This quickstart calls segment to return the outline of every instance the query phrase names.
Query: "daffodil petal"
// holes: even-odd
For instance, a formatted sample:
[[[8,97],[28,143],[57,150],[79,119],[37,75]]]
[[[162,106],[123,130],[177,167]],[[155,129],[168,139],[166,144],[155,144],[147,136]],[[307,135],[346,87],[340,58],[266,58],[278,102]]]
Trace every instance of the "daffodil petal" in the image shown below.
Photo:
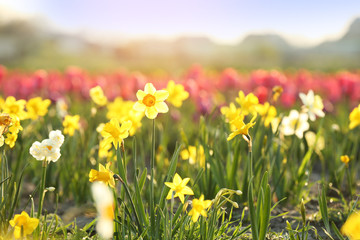
[[[164,102],[159,102],[155,103],[154,107],[155,107],[157,111],[161,113],[165,113],[169,111],[167,104]]]
[[[192,189],[190,187],[186,186],[182,189],[181,193],[187,195],[194,195],[194,193]]]
[[[169,92],[166,90],[158,90],[160,91],[156,91],[154,95],[156,99],[157,103],[158,102],[162,101],[161,102],[167,99],[169,95]]]
[[[143,104],[139,102],[137,102],[133,105],[133,109],[140,112],[144,112],[146,110],[146,106]]]
[[[137,99],[140,101],[144,100],[143,99],[147,94],[143,91],[142,90],[138,90],[136,94]]]
[[[156,89],[153,85],[152,83],[148,83],[146,84],[144,89],[146,94],[150,94],[154,95],[156,91]]]
[[[157,117],[158,113],[158,112],[154,106],[152,107],[147,107],[145,111],[145,115],[150,119],[155,119]]]

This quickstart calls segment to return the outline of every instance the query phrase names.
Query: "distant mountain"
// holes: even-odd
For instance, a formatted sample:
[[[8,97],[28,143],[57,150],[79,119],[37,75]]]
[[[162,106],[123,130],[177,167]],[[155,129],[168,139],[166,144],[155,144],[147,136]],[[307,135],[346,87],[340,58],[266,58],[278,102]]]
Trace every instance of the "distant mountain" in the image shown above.
[[[0,62],[4,64],[12,63],[15,67],[23,58],[30,62],[48,57],[50,52],[55,59],[62,55],[71,60],[73,55],[78,57],[78,62],[69,62],[63,61],[63,64],[78,64],[101,56],[105,59],[110,59],[114,65],[132,66],[134,68],[148,67],[149,69],[154,66],[166,68],[167,65],[174,68],[188,66],[196,62],[202,64],[206,67],[219,68],[231,67],[240,68],[286,68],[290,67],[326,70],[336,70],[340,68],[360,68],[360,17],[351,23],[346,32],[341,38],[331,41],[326,41],[316,46],[299,48],[292,45],[279,35],[275,34],[253,34],[249,35],[236,45],[217,44],[207,37],[198,36],[182,37],[172,40],[152,39],[136,40],[126,43],[120,43],[115,47],[108,45],[93,42],[80,35],[74,35],[62,33],[49,29],[42,29],[37,25],[26,21],[0,22]],[[42,67],[40,60],[38,66]]]
[[[243,41],[238,44],[238,47],[248,51],[250,51],[260,47],[267,47],[272,48],[283,51],[284,50],[289,50],[293,48],[285,39],[278,35],[274,34],[260,34],[254,35],[256,34],[252,34],[246,37],[245,37]]]

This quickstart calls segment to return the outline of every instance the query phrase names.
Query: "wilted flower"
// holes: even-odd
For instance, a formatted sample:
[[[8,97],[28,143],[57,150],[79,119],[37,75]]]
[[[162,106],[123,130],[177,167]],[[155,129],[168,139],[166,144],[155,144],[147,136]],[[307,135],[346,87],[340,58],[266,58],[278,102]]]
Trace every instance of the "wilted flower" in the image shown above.
[[[14,237],[17,238],[21,238],[25,237],[33,232],[37,227],[39,223],[39,219],[34,218],[30,218],[28,214],[24,211],[23,210],[21,214],[15,214],[14,219],[10,220],[9,222],[12,227],[14,227]]]
[[[169,94],[167,90],[161,90],[157,91],[155,87],[154,87],[152,83],[146,83],[144,91],[140,90],[139,89],[136,95],[138,99],[138,100],[134,105],[133,107],[136,111],[145,112],[145,115],[150,119],[154,119],[157,117],[158,113],[164,113],[168,112],[168,107],[164,101],[168,98]]]
[[[9,114],[5,113],[1,113],[0,116],[0,135],[4,134],[8,129],[10,125],[12,122],[12,120]]]
[[[33,119],[33,120],[38,118],[40,116],[44,116],[47,114],[49,105],[51,104],[51,101],[48,99],[42,100],[42,98],[40,97],[36,97],[31,99],[26,103],[27,115],[27,117]]]
[[[111,119],[110,122],[106,123],[101,133],[101,134],[104,138],[104,141],[108,143],[112,142],[115,148],[116,149],[117,149],[119,144],[121,144],[122,140],[128,137],[129,135],[129,131],[132,125],[131,121],[126,121],[122,123],[120,128],[119,121],[116,119]]]
[[[289,116],[283,118],[281,126],[281,132],[285,135],[287,136],[295,134],[298,138],[302,138],[305,131],[309,129],[309,123],[307,122],[308,118],[308,115],[304,113],[300,113],[296,110],[291,110]]]
[[[311,121],[315,121],[316,120],[316,116],[320,117],[324,117],[326,115],[325,114],[322,110],[324,107],[321,97],[318,95],[314,95],[314,91],[310,90],[307,95],[303,93],[300,93],[299,96],[303,103],[303,108],[308,114]]]
[[[204,200],[204,195],[201,195],[199,199],[193,199],[192,202],[192,209],[189,213],[190,216],[192,216],[192,221],[195,222],[197,221],[200,215],[207,217],[207,209],[211,206],[212,202],[211,200]]]
[[[175,192],[174,198],[176,197],[180,197],[179,198],[182,203],[184,203],[184,195],[194,195],[194,194],[190,187],[186,186],[190,179],[190,178],[181,179],[181,177],[176,173],[173,179],[173,182],[165,182],[165,185],[169,187],[170,189],[166,199],[171,199],[172,197],[173,192]]]
[[[272,93],[272,101],[275,102],[276,102],[282,93],[283,92],[283,88],[280,86],[275,86],[274,88],[273,86]]]
[[[167,90],[169,94],[169,96],[167,100],[169,102],[176,107],[181,107],[183,101],[187,99],[189,97],[189,93],[185,90],[184,91],[184,86],[181,84],[175,84],[175,82],[171,80],[168,83],[166,91]]]
[[[358,107],[354,108],[352,112],[350,113],[349,118],[350,122],[349,127],[349,129],[352,129],[359,125],[360,125],[360,105],[359,103]]]
[[[108,187],[104,184],[99,182],[94,182],[91,187],[93,199],[95,200],[96,207],[98,214],[98,218],[96,226],[96,232],[103,238],[108,239],[112,238],[114,230],[114,225],[113,221],[114,217],[114,198],[112,193]]]
[[[341,233],[345,235],[351,239],[349,240],[359,240],[360,238],[360,216],[359,212],[353,212],[348,218],[344,224],[341,228]]]
[[[70,116],[72,115],[67,115],[64,120],[63,123],[64,130],[64,134],[69,134],[67,135],[73,136],[75,131],[76,130],[80,129],[79,120],[80,120],[80,116],[78,115]]]
[[[108,185],[113,188],[115,188],[115,181],[113,176],[114,174],[110,169],[111,162],[110,162],[106,164],[106,168],[101,164],[99,162],[99,171],[92,169],[91,170],[89,174],[89,181],[91,182],[100,181]]]
[[[96,87],[90,89],[89,93],[91,98],[97,105],[102,106],[106,105],[107,101],[107,97],[105,96],[101,87],[100,86],[96,86]]]

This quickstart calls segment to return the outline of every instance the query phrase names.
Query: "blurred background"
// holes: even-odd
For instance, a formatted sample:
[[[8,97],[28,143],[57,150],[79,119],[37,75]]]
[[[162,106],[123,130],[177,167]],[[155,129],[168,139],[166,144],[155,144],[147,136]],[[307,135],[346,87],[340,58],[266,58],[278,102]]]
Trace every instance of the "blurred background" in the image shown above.
[[[352,70],[359,68],[360,58],[360,1],[315,1],[305,0],[301,1],[231,0],[188,0],[176,1],[164,0],[146,1],[134,0],[130,1],[120,0],[65,0],[59,1],[37,0],[0,0],[0,63],[10,69],[34,70],[39,69],[64,69],[70,65],[76,65],[91,72],[110,71],[123,68],[131,70],[139,70],[145,73],[166,71],[174,74],[181,73],[195,63],[200,64],[206,68],[218,70],[230,67],[240,70],[251,70],[259,68],[270,69],[276,68],[284,70],[306,68],[310,70],[335,71],[342,69]]]

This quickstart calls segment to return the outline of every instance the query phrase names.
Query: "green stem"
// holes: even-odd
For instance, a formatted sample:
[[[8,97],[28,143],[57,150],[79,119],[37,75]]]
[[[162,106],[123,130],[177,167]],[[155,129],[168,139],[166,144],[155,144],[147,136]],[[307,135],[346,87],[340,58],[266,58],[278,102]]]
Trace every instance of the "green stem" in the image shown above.
[[[151,158],[150,161],[151,178],[150,199],[150,223],[151,221],[150,227],[153,238],[155,235],[155,221],[154,202],[154,174],[155,156],[155,119],[153,119],[152,138]]]
[[[45,187],[46,173],[47,163],[46,159],[44,159],[42,165],[42,177],[40,186],[39,197],[39,202],[38,209],[37,218],[40,219],[42,211],[43,200],[43,196]]]

